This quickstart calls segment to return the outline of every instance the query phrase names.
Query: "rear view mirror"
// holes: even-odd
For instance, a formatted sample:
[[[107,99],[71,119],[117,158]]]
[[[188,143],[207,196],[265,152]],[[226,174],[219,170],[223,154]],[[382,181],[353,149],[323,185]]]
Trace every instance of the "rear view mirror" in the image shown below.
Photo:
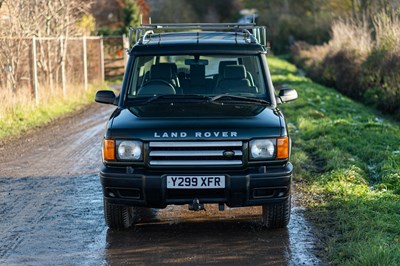
[[[208,60],[204,59],[185,59],[185,65],[208,65]]]
[[[99,103],[110,104],[117,105],[117,98],[113,91],[107,90],[101,90],[96,92],[95,101]]]
[[[277,98],[278,102],[279,103],[283,103],[292,101],[298,98],[298,95],[296,90],[295,89],[287,88],[282,88],[279,92],[279,94]]]

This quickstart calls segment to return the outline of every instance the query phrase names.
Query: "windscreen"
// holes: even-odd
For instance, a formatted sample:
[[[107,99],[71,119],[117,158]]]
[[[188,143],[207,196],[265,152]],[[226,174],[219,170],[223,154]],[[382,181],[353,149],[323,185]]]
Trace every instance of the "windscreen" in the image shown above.
[[[266,92],[266,85],[264,81],[259,55],[172,55],[161,56],[139,56],[135,57],[133,74],[131,77],[128,92],[128,99],[143,97],[151,97],[161,95],[202,95],[206,96],[227,95],[232,95],[258,98],[268,100]]]

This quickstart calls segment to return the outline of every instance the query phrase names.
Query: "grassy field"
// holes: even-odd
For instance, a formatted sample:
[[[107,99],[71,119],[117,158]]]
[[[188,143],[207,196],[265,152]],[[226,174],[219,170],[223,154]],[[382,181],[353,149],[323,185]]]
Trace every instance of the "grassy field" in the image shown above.
[[[61,95],[42,95],[41,102],[37,107],[34,101],[30,96],[29,93],[21,93],[18,95],[14,95],[11,97],[5,93],[0,96],[2,104],[0,111],[0,140],[18,135],[28,130],[47,123],[63,115],[74,111],[89,103],[94,102],[95,91],[101,88],[106,89],[106,85],[91,85],[86,92],[82,89],[76,90],[65,97]]]
[[[294,141],[292,160],[295,167],[295,179],[301,190],[306,195],[303,200],[309,209],[309,217],[319,228],[325,245],[324,250],[327,261],[335,265],[400,265],[400,124],[380,115],[376,112],[343,96],[334,90],[314,83],[304,77],[298,76],[295,66],[275,58],[268,58],[275,84],[286,84],[298,91],[299,97],[297,101],[281,106],[285,114]]]

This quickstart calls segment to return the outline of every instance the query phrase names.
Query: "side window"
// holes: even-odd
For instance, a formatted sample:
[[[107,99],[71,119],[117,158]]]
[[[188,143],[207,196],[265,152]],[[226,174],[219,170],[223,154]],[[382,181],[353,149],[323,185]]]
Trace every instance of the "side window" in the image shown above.
[[[142,85],[145,83],[148,78],[150,71],[152,65],[155,60],[155,57],[154,57],[148,56],[150,57],[137,57],[134,64],[133,74],[133,78],[131,80],[130,88],[129,92],[129,96],[135,96]]]
[[[259,58],[255,56],[250,56],[252,57],[244,57],[241,59],[242,63],[245,67],[247,72],[247,77],[250,81],[252,84],[252,86],[254,86],[258,88],[258,93],[263,94],[266,92],[265,88],[265,84],[263,79],[263,75],[261,70],[261,66],[259,60]]]

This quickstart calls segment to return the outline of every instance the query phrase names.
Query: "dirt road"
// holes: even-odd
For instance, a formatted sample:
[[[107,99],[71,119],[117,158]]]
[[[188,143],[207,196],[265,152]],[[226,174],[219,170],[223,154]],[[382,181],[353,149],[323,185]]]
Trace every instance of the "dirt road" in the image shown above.
[[[295,205],[292,211],[292,219],[287,229],[271,231],[263,229],[260,222],[260,208],[228,209],[220,213],[215,206],[206,206],[207,211],[191,212],[184,207],[172,206],[162,210],[155,210],[144,221],[128,231],[118,231],[108,230],[103,220],[102,194],[97,172],[101,164],[100,145],[105,122],[112,109],[108,106],[94,104],[85,109],[25,135],[21,138],[0,143],[0,265],[198,265],[209,264],[232,265],[321,265],[320,261],[313,253],[315,242],[311,228],[303,216],[301,208]]]

